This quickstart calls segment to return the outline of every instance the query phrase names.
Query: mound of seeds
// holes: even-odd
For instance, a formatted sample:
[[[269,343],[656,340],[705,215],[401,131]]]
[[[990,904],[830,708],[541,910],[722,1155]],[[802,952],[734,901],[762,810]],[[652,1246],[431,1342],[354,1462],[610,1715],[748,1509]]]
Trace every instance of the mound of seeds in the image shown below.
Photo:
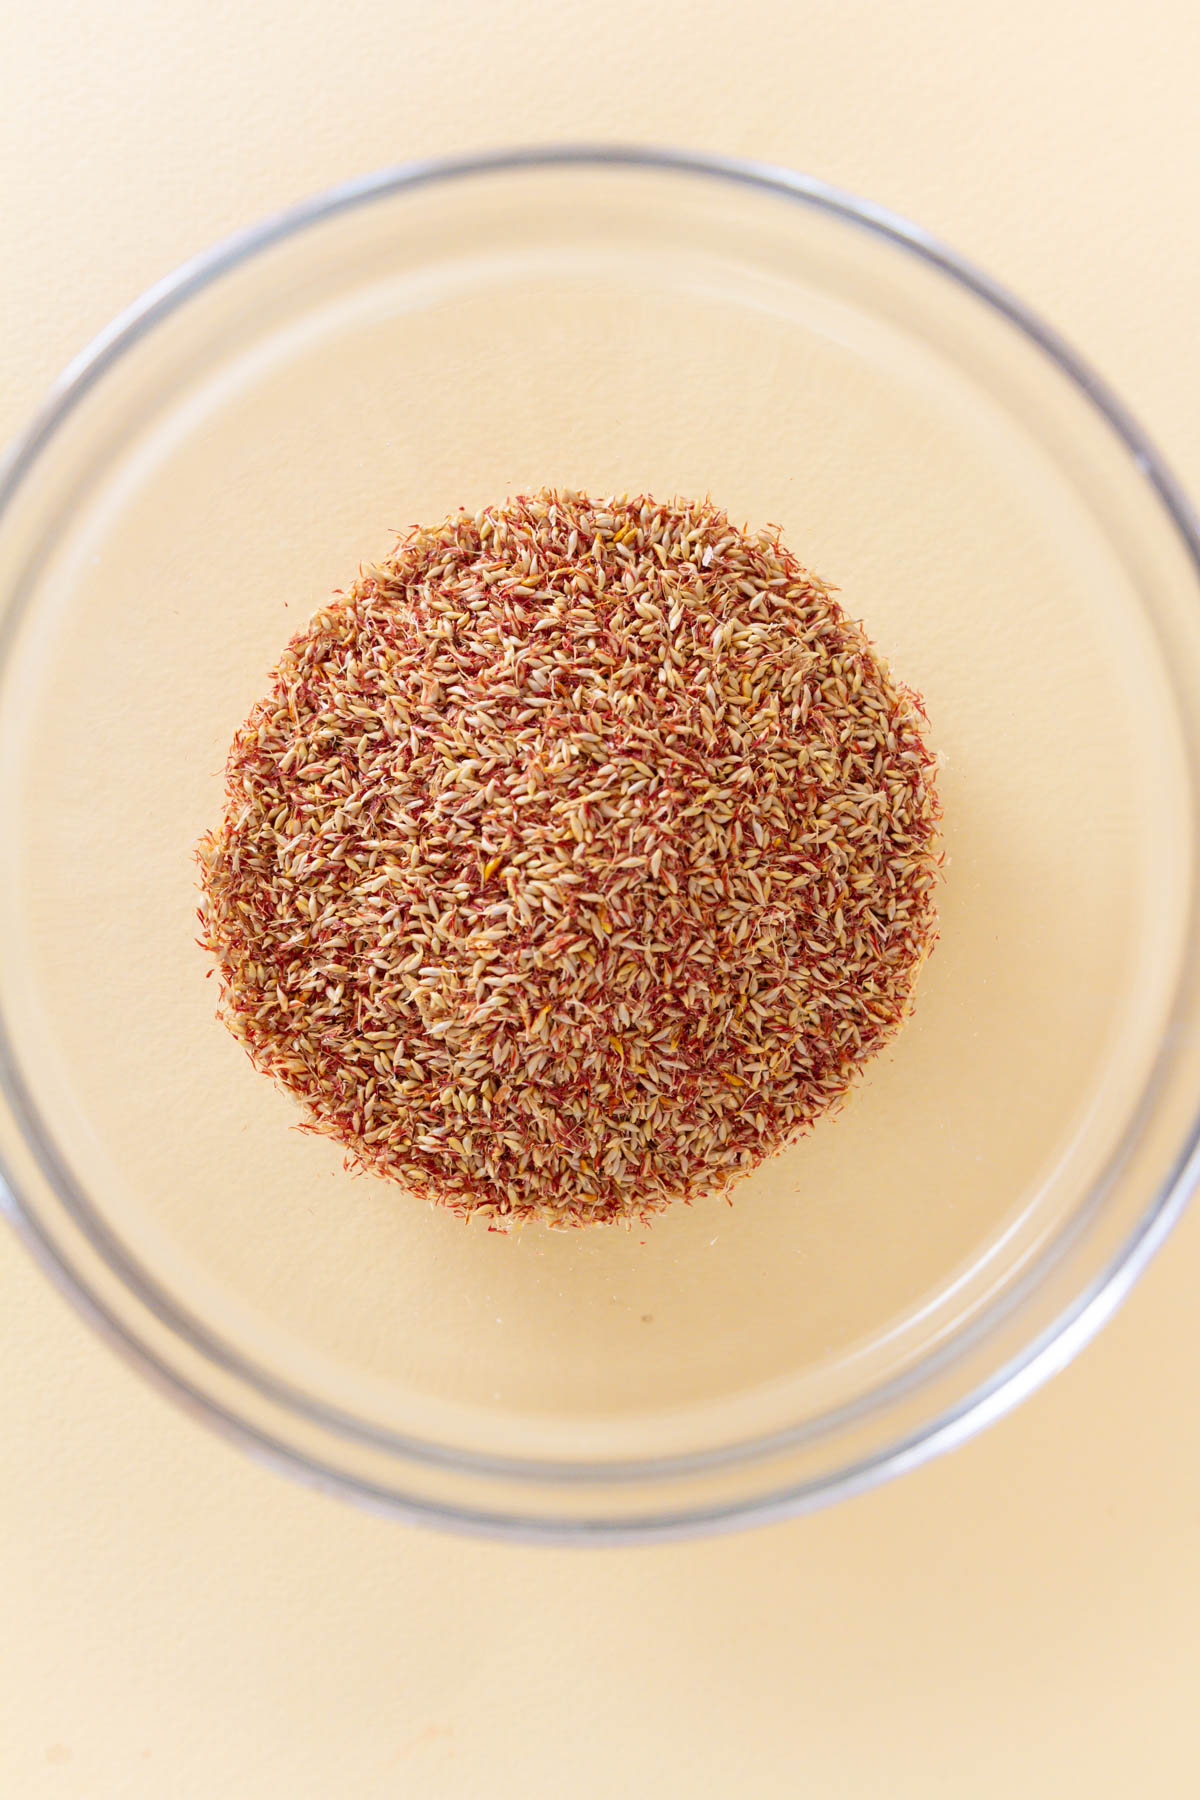
[[[338,1139],[354,1163],[458,1210],[571,1224],[635,1217],[729,1184],[825,1113],[903,1019],[934,933],[938,806],[919,700],[893,680],[861,630],[770,531],[747,536],[713,505],[543,492],[416,531],[295,637],[229,754],[224,822],[201,842],[203,942],[219,964],[222,1016],[257,1064],[304,1102],[308,1127]]]

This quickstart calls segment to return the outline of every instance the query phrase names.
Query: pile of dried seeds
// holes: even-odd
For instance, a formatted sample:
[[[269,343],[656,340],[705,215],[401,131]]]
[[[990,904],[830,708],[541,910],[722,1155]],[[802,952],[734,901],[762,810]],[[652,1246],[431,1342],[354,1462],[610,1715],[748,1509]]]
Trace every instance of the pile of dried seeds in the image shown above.
[[[628,1219],[727,1185],[815,1122],[902,1022],[934,934],[939,810],[919,700],[894,681],[860,629],[770,531],[747,536],[713,505],[547,491],[416,531],[295,637],[229,754],[224,822],[200,842],[202,939],[220,968],[222,1016],[259,1066],[304,1102],[308,1126],[341,1142],[354,1163],[458,1210],[568,1224]]]

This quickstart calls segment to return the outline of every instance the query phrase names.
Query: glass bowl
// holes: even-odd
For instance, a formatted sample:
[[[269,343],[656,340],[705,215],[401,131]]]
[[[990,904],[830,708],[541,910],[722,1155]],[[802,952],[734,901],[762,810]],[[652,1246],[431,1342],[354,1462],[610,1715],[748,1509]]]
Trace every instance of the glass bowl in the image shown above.
[[[409,166],[359,180],[227,241],[152,289],[71,367],[10,463],[0,535],[0,807],[5,855],[0,993],[0,1143],[10,1214],[70,1295],[138,1364],[209,1422],[306,1480],[397,1514],[546,1540],[662,1536],[784,1514],[855,1491],[965,1438],[1059,1367],[1113,1309],[1179,1212],[1195,1173],[1200,1076],[1196,880],[1200,641],[1196,536],[1183,500],[1139,430],[1093,375],[1023,307],[913,226],[808,177],[743,163],[657,151],[565,147]],[[778,523],[799,558],[834,583],[901,676],[923,691],[942,768],[948,857],[939,948],[921,977],[916,1016],[835,1116],[724,1199],[682,1206],[643,1229],[495,1234],[344,1169],[336,1146],[293,1129],[298,1115],[216,1022],[207,959],[196,946],[194,840],[219,815],[225,749],[290,634],[402,528],[545,483],[716,498],[741,521]]]

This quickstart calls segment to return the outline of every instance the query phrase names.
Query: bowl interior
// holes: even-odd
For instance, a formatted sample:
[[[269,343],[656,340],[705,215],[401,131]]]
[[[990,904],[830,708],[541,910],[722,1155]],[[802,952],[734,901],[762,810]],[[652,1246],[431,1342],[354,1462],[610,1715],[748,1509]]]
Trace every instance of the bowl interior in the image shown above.
[[[778,197],[647,172],[542,168],[417,188],[327,220],[240,266],[163,322],[87,399],[8,645],[0,786],[8,860],[0,1002],[31,1106],[94,1212],[152,1282],[249,1363],[378,1429],[513,1458],[613,1459],[694,1452],[822,1418],[954,1339],[1077,1214],[1140,1107],[1179,975],[1193,850],[1190,792],[1166,656],[1147,610],[1145,561],[1117,453],[1093,445],[1056,375],[979,303],[895,248]],[[439,1213],[375,1179],[348,1176],[334,1146],[293,1130],[298,1115],[220,1028],[195,929],[194,839],[219,815],[225,750],[288,636],[404,527],[544,483],[713,497],[750,524],[777,522],[800,559],[835,584],[899,675],[923,692],[942,769],[947,858],[940,945],[921,977],[916,1016],[838,1114],[723,1200],[678,1209],[643,1230],[499,1235]]]

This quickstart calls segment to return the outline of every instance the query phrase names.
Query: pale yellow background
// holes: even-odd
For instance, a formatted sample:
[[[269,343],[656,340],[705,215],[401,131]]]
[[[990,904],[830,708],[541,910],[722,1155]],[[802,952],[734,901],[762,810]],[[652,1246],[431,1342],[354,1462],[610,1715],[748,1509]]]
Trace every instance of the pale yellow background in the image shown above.
[[[92,1339],[6,1233],[0,1244],[0,1794],[7,1800],[300,1800],[401,1795],[417,1800],[775,1797],[1193,1796],[1200,1788],[1200,1212],[1194,1210],[1119,1319],[1067,1374],[986,1437],[900,1483],[815,1518],[710,1543],[636,1551],[521,1551],[404,1530],[285,1485],[183,1418]],[[8,17],[0,69],[0,434],[15,430],[59,365],[139,288],[212,238],[342,176],[409,155],[522,139],[591,135],[665,140],[789,161],[894,204],[981,261],[1068,331],[1140,413],[1193,492],[1200,492],[1200,120],[1195,94],[1200,18],[1192,1],[963,7],[960,0],[826,6],[811,0],[420,5],[384,0],[51,4],[40,19]]]

